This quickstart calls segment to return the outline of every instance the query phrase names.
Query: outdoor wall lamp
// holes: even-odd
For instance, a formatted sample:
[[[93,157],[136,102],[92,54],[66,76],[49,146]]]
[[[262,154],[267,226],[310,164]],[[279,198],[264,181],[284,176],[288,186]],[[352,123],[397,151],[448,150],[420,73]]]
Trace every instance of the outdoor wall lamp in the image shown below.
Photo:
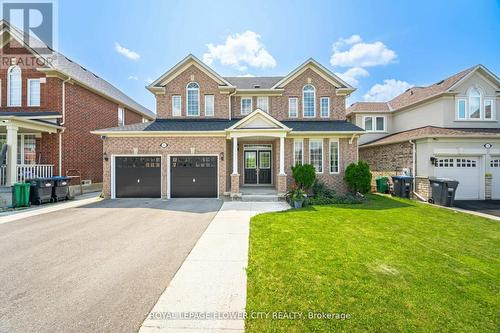
[[[432,165],[435,165],[437,160],[436,157],[432,156],[431,158],[430,156],[430,161]]]
[[[103,157],[105,161],[108,161],[109,160],[108,156],[106,152],[104,152]]]
[[[221,151],[220,156],[221,161],[224,161],[224,152],[222,152]]]

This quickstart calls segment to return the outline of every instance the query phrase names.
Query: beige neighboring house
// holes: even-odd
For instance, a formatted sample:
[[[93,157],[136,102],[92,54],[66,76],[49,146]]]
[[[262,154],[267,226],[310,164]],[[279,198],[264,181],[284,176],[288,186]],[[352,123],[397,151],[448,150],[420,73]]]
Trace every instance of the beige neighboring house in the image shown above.
[[[365,131],[346,120],[345,99],[354,89],[315,60],[310,59],[286,75],[273,77],[223,77],[190,54],[147,87],[155,95],[157,106],[157,119],[152,122],[93,131],[104,139],[104,195],[111,198],[128,197],[220,197],[226,195],[234,197],[265,193],[272,201],[287,191],[292,183],[291,168],[294,164],[309,163],[315,167],[318,177],[342,193],[347,190],[343,179],[346,166],[358,159],[357,139]]]
[[[347,116],[350,121],[367,131],[359,140],[359,158],[368,162],[375,176],[400,174],[406,168],[415,176],[415,191],[426,199],[429,195],[429,177],[441,177],[457,179],[460,183],[456,193],[456,199],[469,200],[500,199],[500,82],[498,76],[482,65],[477,65],[427,87],[413,87],[388,102],[356,102],[347,109]]]

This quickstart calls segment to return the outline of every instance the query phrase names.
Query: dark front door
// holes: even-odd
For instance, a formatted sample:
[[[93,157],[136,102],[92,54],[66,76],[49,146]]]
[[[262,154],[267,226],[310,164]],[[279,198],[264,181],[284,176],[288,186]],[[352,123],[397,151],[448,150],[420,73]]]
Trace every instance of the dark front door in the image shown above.
[[[218,190],[217,186],[218,182],[217,177],[217,172],[218,164],[216,156],[172,156],[170,163],[170,189],[172,198],[196,198],[217,197]]]
[[[249,151],[244,151],[244,180],[245,184],[271,184],[271,174],[272,170],[271,161],[271,151]]]
[[[157,198],[161,197],[161,157],[141,156],[133,156],[135,157],[115,157],[115,196],[118,198]]]
[[[258,183],[261,184],[271,184],[271,151],[259,151],[258,158]]]

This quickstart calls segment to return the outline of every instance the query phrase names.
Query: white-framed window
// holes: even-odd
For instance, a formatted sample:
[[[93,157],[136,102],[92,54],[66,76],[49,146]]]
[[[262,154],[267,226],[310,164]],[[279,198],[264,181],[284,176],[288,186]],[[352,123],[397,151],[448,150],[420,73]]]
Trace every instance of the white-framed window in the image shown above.
[[[290,118],[294,118],[298,117],[298,98],[296,97],[290,97],[288,100],[288,113]]]
[[[186,102],[187,116],[198,116],[200,115],[199,96],[199,87],[198,83],[194,82],[192,82],[187,85],[186,92]]]
[[[261,109],[262,111],[269,112],[269,98],[266,96],[261,96],[257,97],[257,108]]]
[[[329,146],[330,169],[329,172],[334,174],[339,173],[339,167],[340,155],[339,142],[338,140],[330,139]]]
[[[22,86],[21,69],[18,65],[9,67],[7,75],[7,106],[11,106],[13,107],[17,106],[21,106]]]
[[[492,159],[490,162],[490,167],[495,168],[500,168],[500,159]]]
[[[303,140],[294,140],[294,144],[293,158],[293,165],[298,165],[296,164],[302,165],[303,163]]]
[[[438,158],[435,164],[436,167],[443,168],[454,167],[454,159],[452,158]]]
[[[40,105],[40,79],[28,79],[27,82],[27,93],[28,97],[27,98],[28,106],[35,107],[41,106]]]
[[[383,116],[364,116],[363,119],[363,123],[365,131],[370,132],[384,132],[386,131],[385,124],[385,117]]]
[[[466,99],[462,98],[457,100],[457,119],[461,120],[465,120],[466,118]]]
[[[36,164],[36,138],[35,134],[26,134],[18,134],[17,139],[17,164]],[[6,134],[0,134],[0,147],[7,142]]]
[[[118,126],[124,126],[125,124],[125,112],[124,108],[120,107],[118,109]]]
[[[494,120],[496,116],[495,111],[494,98],[485,97],[480,87],[474,86],[469,88],[467,92],[467,96],[463,97],[457,98],[456,107],[456,120],[469,120],[473,121],[488,120]]]
[[[314,166],[316,173],[323,173],[323,140],[321,139],[312,139],[310,140],[309,141],[309,148],[310,164]]]
[[[330,98],[328,97],[321,97],[320,100],[320,117],[324,118],[328,118],[330,115]]]
[[[456,167],[463,168],[474,168],[477,166],[476,162],[477,164],[476,160],[467,159],[463,158],[457,158],[456,161]]]
[[[181,116],[182,114],[181,108],[182,106],[182,97],[179,95],[173,95],[172,98],[172,116]]]
[[[214,116],[214,95],[205,95],[205,116]]]
[[[316,93],[315,88],[312,84],[308,84],[303,87],[303,99],[302,103],[303,115],[304,118],[312,118],[316,116],[316,108],[315,110],[316,102],[315,104],[316,97]]]
[[[146,123],[149,122],[149,119],[143,117],[142,119],[142,123]]]
[[[242,97],[241,100],[241,113],[242,115],[246,115],[252,112],[253,105],[252,98],[253,97]]]

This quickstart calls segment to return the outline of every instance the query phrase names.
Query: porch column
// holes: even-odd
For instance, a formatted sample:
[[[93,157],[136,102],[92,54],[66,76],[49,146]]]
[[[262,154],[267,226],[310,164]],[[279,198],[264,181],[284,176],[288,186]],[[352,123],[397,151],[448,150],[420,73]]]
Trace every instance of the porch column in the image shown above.
[[[284,151],[285,139],[284,137],[280,137],[280,144],[279,163],[279,174],[281,175],[285,175],[284,170]]]
[[[233,137],[233,152],[232,156],[233,160],[233,170],[232,174],[237,176],[238,172],[238,146],[237,137]]]
[[[18,150],[17,144],[17,140],[18,126],[11,124],[6,125],[7,133],[7,153],[6,164],[7,162],[6,171],[6,185],[11,186],[17,182],[17,148]]]

